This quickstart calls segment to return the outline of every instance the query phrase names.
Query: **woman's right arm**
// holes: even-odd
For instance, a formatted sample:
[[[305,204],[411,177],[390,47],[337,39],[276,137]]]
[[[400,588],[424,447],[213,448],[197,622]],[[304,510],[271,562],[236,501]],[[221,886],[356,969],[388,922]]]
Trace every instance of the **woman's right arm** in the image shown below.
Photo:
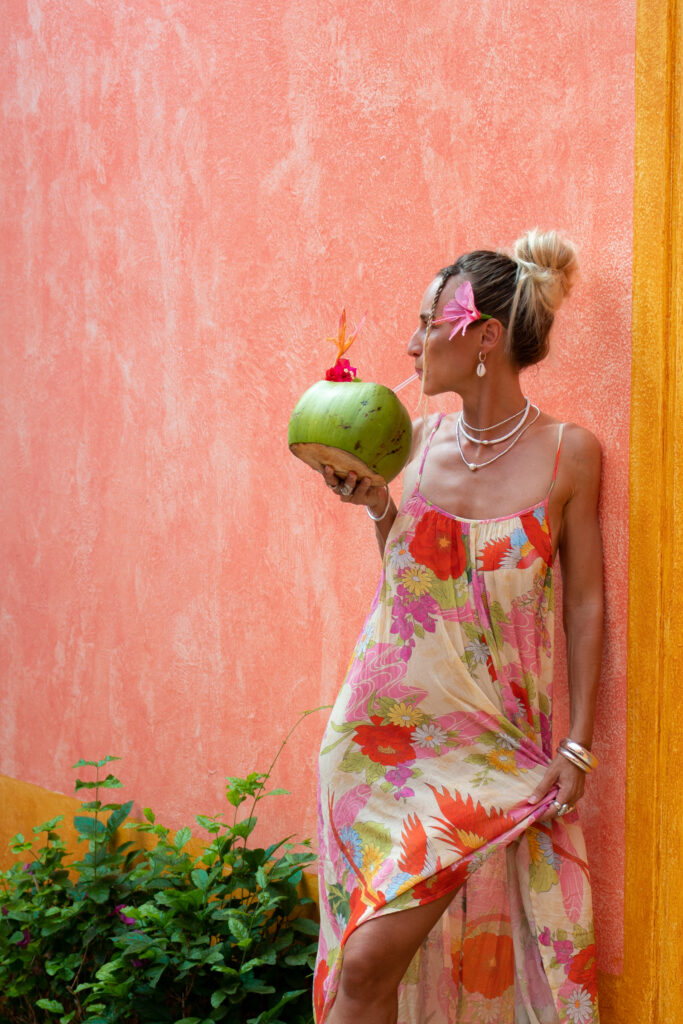
[[[352,489],[352,493],[347,495],[339,494],[340,500],[345,503],[360,505],[365,505],[373,517],[383,517],[374,522],[377,541],[381,557],[383,557],[385,544],[397,513],[397,508],[390,494],[388,485],[373,486],[370,479],[366,477],[359,479],[352,471],[343,482]],[[325,466],[324,471],[325,480],[329,487],[336,488],[342,481],[336,476],[331,466]],[[386,508],[386,515],[383,514]]]
[[[373,517],[383,517],[375,521],[375,530],[380,556],[383,557],[386,541],[397,515],[397,507],[390,495],[388,486],[373,486],[369,478],[358,478],[356,474],[350,472],[345,481],[340,480],[329,465],[324,468],[325,483],[332,489],[345,482],[353,491],[348,495],[339,495],[341,502],[367,506]],[[422,446],[424,420],[419,419],[413,423],[411,451],[404,472],[410,472],[410,468]]]

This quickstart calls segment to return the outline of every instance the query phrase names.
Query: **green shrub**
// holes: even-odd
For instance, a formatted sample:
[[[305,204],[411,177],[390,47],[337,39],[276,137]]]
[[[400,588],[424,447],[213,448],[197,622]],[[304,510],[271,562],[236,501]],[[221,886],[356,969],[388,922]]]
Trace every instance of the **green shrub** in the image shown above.
[[[265,848],[249,848],[248,841],[256,823],[255,806],[264,796],[269,772],[227,779],[226,793],[232,820],[197,814],[198,825],[209,833],[209,843],[198,858],[185,850],[192,833],[183,827],[173,836],[146,808],[144,823],[127,822],[132,803],[101,802],[100,791],[121,787],[119,779],[101,771],[114,757],[79,762],[74,767],[95,768],[94,780],[76,780],[76,791],[91,791],[73,821],[88,853],[71,862],[59,831],[61,816],[34,828],[32,841],[17,834],[10,845],[13,852],[31,858],[0,874],[0,1023],[42,1022],[120,1024],[207,1024],[214,1021],[242,1024],[308,1024],[311,1020],[311,978],[318,929],[298,890],[303,870],[315,861],[308,841],[297,850],[286,838]],[[121,829],[151,834],[150,850],[131,840],[118,843]]]

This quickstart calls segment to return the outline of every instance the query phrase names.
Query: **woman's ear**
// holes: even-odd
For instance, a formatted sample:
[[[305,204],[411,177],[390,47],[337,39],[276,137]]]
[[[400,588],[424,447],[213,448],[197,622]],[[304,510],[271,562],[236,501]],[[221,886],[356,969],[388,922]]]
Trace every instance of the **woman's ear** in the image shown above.
[[[492,318],[483,322],[483,328],[480,337],[480,348],[485,352],[491,351],[502,341],[505,331],[500,321],[494,318]]]

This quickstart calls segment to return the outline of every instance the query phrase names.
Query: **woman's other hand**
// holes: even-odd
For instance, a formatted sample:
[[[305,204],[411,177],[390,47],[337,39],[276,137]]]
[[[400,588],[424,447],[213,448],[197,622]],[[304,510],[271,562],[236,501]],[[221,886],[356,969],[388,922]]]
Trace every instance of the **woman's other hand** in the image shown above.
[[[583,795],[585,786],[585,773],[566,759],[562,754],[558,753],[547,769],[541,781],[527,801],[531,804],[539,803],[551,790],[557,788],[557,792],[553,800],[540,820],[549,820],[558,816],[559,807],[565,805],[573,809]]]

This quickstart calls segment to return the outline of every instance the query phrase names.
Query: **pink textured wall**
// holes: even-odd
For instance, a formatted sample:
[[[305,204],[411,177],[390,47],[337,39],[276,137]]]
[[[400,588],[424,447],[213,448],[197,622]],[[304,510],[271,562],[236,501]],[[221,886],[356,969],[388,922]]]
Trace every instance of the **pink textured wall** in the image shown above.
[[[591,0],[561,18],[557,4],[480,2],[329,5],[303,0],[264,4],[243,0],[13,0],[4,8],[2,76],[2,493],[0,497],[0,632],[4,710],[0,724],[0,772],[69,793],[77,757],[119,753],[128,791],[174,826],[221,807],[223,776],[265,766],[298,712],[333,700],[379,572],[371,526],[362,510],[341,509],[285,447],[286,422],[297,397],[332,361],[328,335],[344,303],[352,320],[368,310],[368,323],[353,353],[363,376],[395,385],[412,370],[404,354],[422,292],[433,271],[467,248],[508,243],[533,224],[562,228],[580,247],[585,276],[559,321],[553,357],[527,380],[529,393],[558,415],[593,427],[604,443],[609,629],[598,744],[604,767],[591,787],[592,809],[587,809],[603,968],[618,970],[621,944],[628,402],[635,0]],[[276,778],[294,793],[270,805],[271,822],[284,831],[313,832],[315,752],[325,716],[307,718],[282,756]]]

